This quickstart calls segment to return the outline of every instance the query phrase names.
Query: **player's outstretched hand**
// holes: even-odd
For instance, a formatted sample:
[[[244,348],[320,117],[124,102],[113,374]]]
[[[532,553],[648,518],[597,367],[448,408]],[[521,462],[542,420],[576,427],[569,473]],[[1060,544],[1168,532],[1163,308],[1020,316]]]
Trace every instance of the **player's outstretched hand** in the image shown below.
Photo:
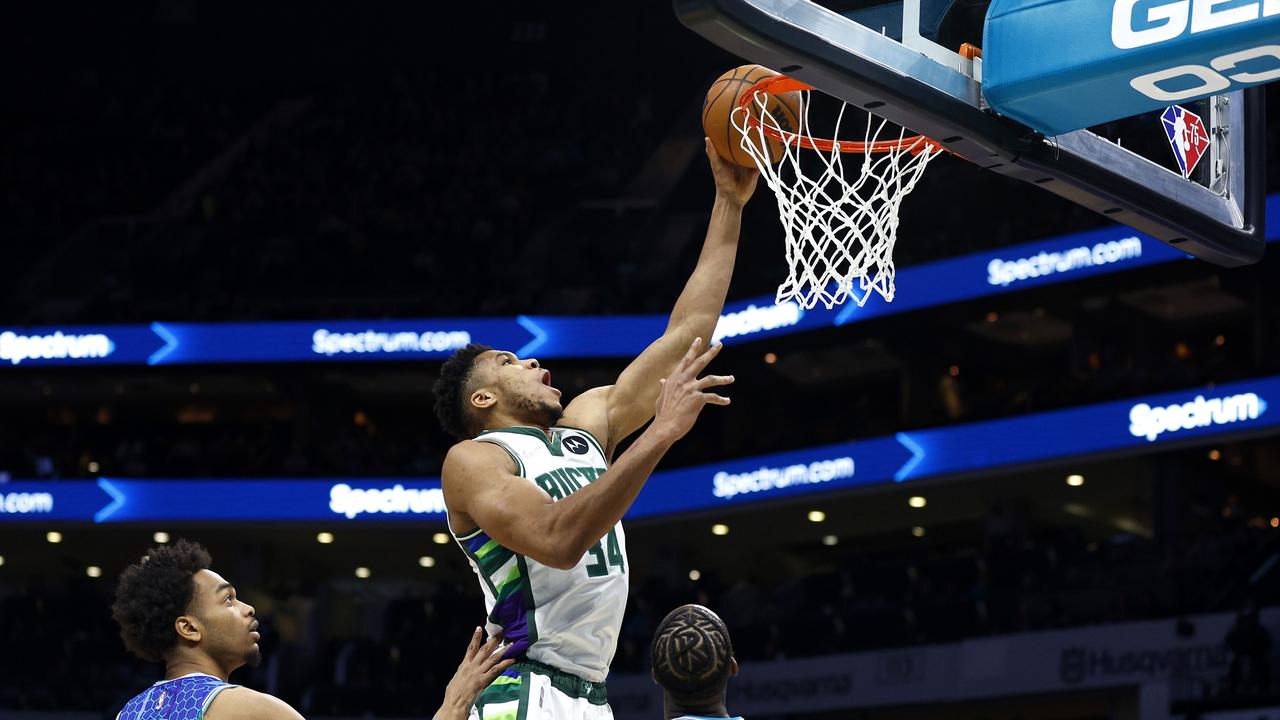
[[[673,440],[684,436],[692,427],[704,406],[708,404],[723,405],[731,404],[729,398],[707,391],[709,388],[731,384],[734,380],[733,376],[709,375],[697,377],[717,355],[722,347],[720,342],[702,352],[702,339],[697,337],[667,378],[660,380],[662,386],[656,403],[654,426],[669,434]]]
[[[482,645],[483,630],[478,626],[474,631],[465,655],[454,676],[447,685],[443,704],[434,716],[434,720],[466,720],[477,696],[500,674],[514,663],[514,659],[501,660],[502,653],[499,648],[502,638],[500,634],[496,634]]]
[[[741,207],[750,199],[756,187],[760,172],[754,168],[745,168],[724,159],[715,149],[710,139],[704,137],[705,150],[710,162],[718,195]]]

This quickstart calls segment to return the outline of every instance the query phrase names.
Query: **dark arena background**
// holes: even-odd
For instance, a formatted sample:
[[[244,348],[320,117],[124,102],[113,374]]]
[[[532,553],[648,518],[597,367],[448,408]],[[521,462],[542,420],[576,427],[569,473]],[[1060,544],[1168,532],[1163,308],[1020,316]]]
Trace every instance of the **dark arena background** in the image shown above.
[[[431,387],[449,350],[470,339],[537,356],[567,396],[609,382],[658,333],[698,255],[714,195],[698,115],[710,81],[742,62],[686,29],[664,2],[332,3],[159,0],[149,3],[21,3],[0,10],[5,61],[0,160],[0,368],[0,719],[108,719],[163,672],[127,655],[109,611],[119,573],[155,544],[199,540],[261,620],[263,663],[231,680],[280,697],[308,718],[430,718],[485,608],[478,581],[446,529],[438,475],[451,441],[434,420]],[[1114,720],[1280,718],[1280,322],[1280,262],[1273,247],[1259,263],[1230,270],[1193,260],[1044,191],[943,156],[904,203],[897,247],[898,299],[846,312],[772,305],[786,269],[776,203],[763,182],[747,208],[714,371],[736,375],[729,408],[711,407],[664,459],[627,519],[631,595],[607,684],[618,719],[663,718],[662,695],[649,678],[649,643],[658,622],[676,605],[701,602],[725,619],[742,672],[728,684],[731,715],[796,719]],[[1268,122],[1267,191],[1280,192],[1279,122]],[[1268,241],[1280,240],[1280,201],[1269,195]]]

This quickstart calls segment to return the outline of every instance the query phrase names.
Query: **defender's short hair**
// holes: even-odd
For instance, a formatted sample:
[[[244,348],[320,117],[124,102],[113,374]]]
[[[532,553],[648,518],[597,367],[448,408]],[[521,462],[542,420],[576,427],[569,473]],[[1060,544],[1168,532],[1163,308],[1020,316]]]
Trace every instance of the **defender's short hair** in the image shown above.
[[[470,343],[453,354],[442,366],[440,375],[433,387],[435,398],[434,411],[443,429],[458,439],[468,439],[475,434],[471,417],[467,404],[468,386],[477,356],[494,348],[484,344]]]
[[[732,646],[727,627],[713,611],[701,605],[689,604],[675,609],[658,625],[651,647],[651,661],[655,679],[672,697],[686,706],[703,706],[720,701],[731,672]]]
[[[186,613],[195,592],[194,574],[211,566],[211,558],[207,550],[198,543],[180,540],[171,545],[154,548],[138,562],[126,568],[119,579],[111,614],[120,627],[121,636],[128,650],[143,660],[154,662],[162,662],[179,639],[174,627],[174,619]]]

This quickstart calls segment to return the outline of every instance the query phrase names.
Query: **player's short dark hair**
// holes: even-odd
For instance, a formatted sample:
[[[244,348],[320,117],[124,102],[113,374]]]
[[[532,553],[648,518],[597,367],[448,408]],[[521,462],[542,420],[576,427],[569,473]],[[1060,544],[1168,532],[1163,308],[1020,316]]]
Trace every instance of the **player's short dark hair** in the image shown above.
[[[112,616],[120,626],[122,638],[127,649],[144,661],[162,662],[179,639],[174,628],[175,619],[187,612],[195,591],[194,574],[211,566],[211,557],[204,547],[194,542],[179,540],[171,545],[151,549],[139,562],[129,566],[120,576],[112,609]]]
[[[701,605],[690,604],[679,607],[666,616],[658,626],[651,645],[651,661],[654,678],[682,708],[705,707],[721,701],[731,672],[732,646],[727,627],[713,611]]]
[[[433,387],[435,398],[434,411],[443,429],[451,435],[460,439],[467,439],[475,435],[472,418],[467,405],[468,386],[476,357],[494,348],[483,344],[471,343],[456,351],[442,366],[440,375]]]

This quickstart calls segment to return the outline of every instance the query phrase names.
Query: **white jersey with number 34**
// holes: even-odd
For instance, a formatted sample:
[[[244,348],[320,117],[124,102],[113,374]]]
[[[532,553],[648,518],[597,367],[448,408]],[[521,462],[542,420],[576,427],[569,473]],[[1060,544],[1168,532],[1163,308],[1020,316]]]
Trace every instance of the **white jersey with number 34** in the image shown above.
[[[479,527],[455,536],[480,580],[488,614],[488,632],[501,631],[512,648],[508,656],[522,655],[593,682],[604,682],[616,648],[628,593],[626,544],[622,524],[618,523],[585,554],[571,570],[552,568],[501,546]],[[607,459],[601,446],[590,433],[575,428],[553,427],[550,438],[536,427],[510,427],[483,433],[474,440],[496,444],[511,454],[519,474],[558,502],[590,483],[606,471]]]

